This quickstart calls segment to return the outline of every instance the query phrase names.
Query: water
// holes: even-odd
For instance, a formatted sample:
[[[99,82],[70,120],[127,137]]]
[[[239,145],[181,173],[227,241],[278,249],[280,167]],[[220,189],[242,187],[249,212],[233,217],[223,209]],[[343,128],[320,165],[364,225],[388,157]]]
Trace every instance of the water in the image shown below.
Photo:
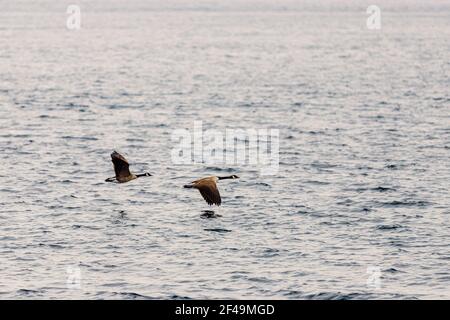
[[[57,298],[108,299],[171,298],[270,298],[285,299],[450,298],[449,184],[450,126],[450,10],[383,12],[381,31],[367,30],[365,8],[346,11],[261,10],[206,7],[195,8],[159,7],[139,2],[115,2],[106,8],[101,2],[82,2],[82,25],[79,31],[66,30],[66,2],[41,1],[36,3],[0,1],[7,9],[0,11],[0,180],[0,298],[29,299]],[[171,160],[171,135],[175,129],[192,129],[194,122],[202,120],[205,129],[246,128],[276,128],[280,130],[280,168],[277,176],[262,176],[251,166],[174,165]],[[196,190],[183,190],[182,185],[206,175],[238,174],[242,179],[220,183],[223,206],[214,210],[222,217],[206,219],[201,212],[208,208]],[[150,171],[155,176],[120,185],[103,182],[113,174],[109,154],[115,149],[126,154],[136,172]]]

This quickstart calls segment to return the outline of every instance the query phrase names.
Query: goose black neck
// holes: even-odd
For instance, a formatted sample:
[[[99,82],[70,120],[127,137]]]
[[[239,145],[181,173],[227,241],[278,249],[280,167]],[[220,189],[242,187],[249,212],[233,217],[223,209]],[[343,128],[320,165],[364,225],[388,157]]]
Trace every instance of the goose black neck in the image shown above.
[[[228,176],[218,177],[220,176],[216,177],[220,180],[229,179],[233,179],[233,176]]]
[[[136,177],[141,177],[150,176],[152,175],[148,173],[144,173],[142,174],[136,174]]]

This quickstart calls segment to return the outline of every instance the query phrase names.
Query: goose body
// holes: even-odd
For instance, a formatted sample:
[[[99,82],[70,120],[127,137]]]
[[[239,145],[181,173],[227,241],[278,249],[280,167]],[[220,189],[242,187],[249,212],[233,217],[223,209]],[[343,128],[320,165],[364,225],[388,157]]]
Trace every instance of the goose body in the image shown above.
[[[123,183],[145,176],[151,176],[151,173],[135,174],[131,173],[129,169],[129,162],[125,158],[125,157],[115,151],[111,153],[111,157],[114,167],[115,173],[115,177],[112,177],[105,180],[107,182],[112,182]]]
[[[230,179],[236,179],[240,177],[233,175],[230,176],[223,177],[213,176],[207,177],[194,181],[189,184],[184,186],[186,188],[193,188],[198,190],[206,202],[210,205],[214,205],[221,206],[221,197],[218,189],[217,184],[219,180]]]

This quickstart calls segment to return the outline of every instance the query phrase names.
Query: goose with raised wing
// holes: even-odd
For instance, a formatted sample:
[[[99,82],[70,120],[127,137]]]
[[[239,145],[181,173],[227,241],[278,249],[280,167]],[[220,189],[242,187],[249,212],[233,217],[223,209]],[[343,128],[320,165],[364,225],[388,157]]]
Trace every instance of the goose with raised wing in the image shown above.
[[[114,167],[115,173],[115,177],[112,177],[105,180],[107,182],[112,182],[123,183],[128,182],[137,178],[147,176],[152,176],[148,172],[140,174],[134,174],[130,172],[129,167],[129,162],[125,158],[125,157],[115,151],[111,153],[111,157]]]
[[[214,205],[221,206],[221,197],[218,189],[217,184],[219,180],[232,179],[236,179],[240,178],[236,175],[232,175],[230,176],[223,176],[225,177],[213,176],[207,177],[194,181],[189,184],[184,186],[184,188],[192,188],[197,189],[208,204],[209,206]]]

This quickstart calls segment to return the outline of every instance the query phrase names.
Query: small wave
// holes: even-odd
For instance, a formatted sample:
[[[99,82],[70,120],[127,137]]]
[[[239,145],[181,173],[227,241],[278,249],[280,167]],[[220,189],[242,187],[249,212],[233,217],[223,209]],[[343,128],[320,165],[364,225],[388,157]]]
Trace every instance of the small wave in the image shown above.
[[[215,166],[213,167],[209,166],[211,167],[207,167],[203,169],[201,169],[202,171],[205,170],[215,171],[228,172],[233,172],[237,170],[233,168],[229,168],[215,167]]]
[[[0,236],[0,241],[5,241],[7,240],[14,241],[18,238],[10,236],[2,236],[1,238]]]
[[[61,106],[67,108],[87,108],[90,106],[83,104],[78,104],[71,102],[64,104],[63,105],[59,104],[56,105]]]
[[[144,295],[133,292],[115,292],[112,294],[122,296],[120,297],[124,299],[139,300],[143,300],[154,299],[154,298]]]
[[[0,192],[17,193],[16,192],[15,190],[2,188],[1,190],[0,188]]]
[[[113,110],[124,109],[131,108],[128,106],[122,105],[118,105],[114,104],[112,105],[106,105],[107,108]],[[108,99],[110,98],[106,98],[106,97],[103,99]]]
[[[314,180],[306,180],[308,181],[303,182],[307,184],[320,185],[327,185],[331,184],[329,182]]]
[[[99,227],[95,227],[91,226],[81,225],[76,224],[71,226],[73,227],[71,228],[76,229],[81,229],[81,228],[93,230],[98,230],[102,229]]]
[[[395,170],[399,170],[408,166],[405,164],[389,164],[385,166],[386,169]],[[411,164],[411,166],[413,166],[416,164]]]
[[[73,140],[91,141],[96,141],[99,139],[95,137],[90,137],[86,136],[82,137],[72,136],[63,136],[62,139]]]
[[[43,247],[47,247],[55,249],[64,249],[65,247],[61,245],[57,244],[49,244],[39,243],[38,246]]]
[[[265,277],[250,277],[246,279],[248,280],[248,281],[264,283],[268,283],[274,281]]]
[[[255,184],[255,185],[259,185],[269,187],[270,187],[272,186],[268,183],[262,182],[258,182],[256,183]]]
[[[323,131],[318,131],[310,130],[312,131],[308,131],[307,133],[313,135],[318,135],[325,134],[325,132]]]
[[[279,254],[280,250],[273,248],[266,248],[263,252],[262,257],[267,258],[278,256],[279,256]]]
[[[424,207],[430,205],[430,203],[426,201],[418,200],[419,201],[409,200],[401,201],[397,200],[393,200],[395,201],[381,202],[381,205],[384,207],[413,207],[411,206]]]
[[[19,289],[18,291],[17,289],[17,294],[23,296],[37,295],[41,295],[42,293],[42,291],[40,290],[24,289]]]
[[[28,138],[32,136],[29,134],[2,134],[4,135],[0,135],[0,137],[7,138]]]
[[[383,192],[394,191],[397,189],[389,187],[378,186],[378,187],[373,188],[370,190],[374,191]]]
[[[310,165],[313,167],[323,169],[333,168],[337,167],[337,165],[329,163],[324,163],[314,162]]]
[[[227,233],[232,231],[227,229],[221,228],[207,228],[205,229],[204,230],[204,231],[208,231],[222,233]]]
[[[296,214],[307,214],[310,212],[306,210],[299,210],[294,213]]]
[[[365,300],[373,298],[373,295],[368,293],[348,293],[346,294],[338,292],[320,292],[318,293],[304,295],[306,296],[302,297],[306,299],[317,300],[354,300],[356,299]]]
[[[146,139],[136,138],[126,138],[128,139],[124,139],[128,142],[144,142],[145,140]]]
[[[399,224],[394,224],[392,225],[378,225],[376,228],[379,230],[393,230],[401,228],[403,228],[403,226]]]
[[[168,298],[175,300],[190,300],[193,298],[186,296],[181,296],[174,294],[172,295]]]

